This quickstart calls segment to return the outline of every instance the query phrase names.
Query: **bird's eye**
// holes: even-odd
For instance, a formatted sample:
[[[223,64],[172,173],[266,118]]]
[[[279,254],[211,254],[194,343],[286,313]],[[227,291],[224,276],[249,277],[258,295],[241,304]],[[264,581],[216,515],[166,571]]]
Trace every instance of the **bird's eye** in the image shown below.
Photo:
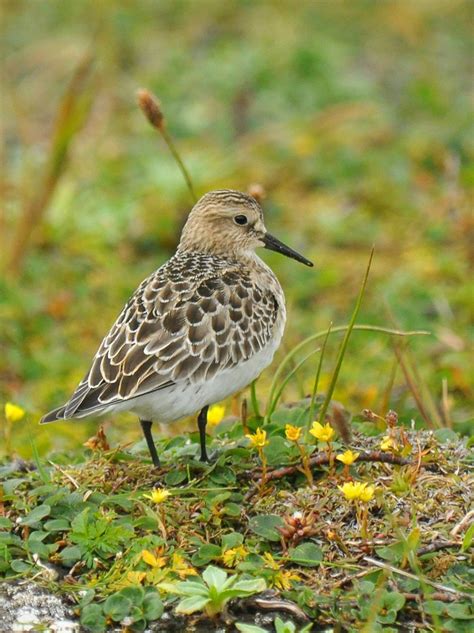
[[[234,217],[234,219],[235,223],[239,225],[243,225],[247,224],[248,220],[246,216],[244,215],[238,215]]]

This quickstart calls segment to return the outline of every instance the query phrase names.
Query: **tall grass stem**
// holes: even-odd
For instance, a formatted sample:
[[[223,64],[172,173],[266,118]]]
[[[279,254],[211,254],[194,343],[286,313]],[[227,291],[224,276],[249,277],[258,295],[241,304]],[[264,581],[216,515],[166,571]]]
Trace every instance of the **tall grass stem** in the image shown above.
[[[324,422],[326,413],[332,398],[347,347],[353,329],[359,312],[366,287],[374,253],[374,247],[372,247],[364,277],[352,315],[351,319],[338,353],[336,364],[326,396],[320,411],[319,420],[322,425]]]

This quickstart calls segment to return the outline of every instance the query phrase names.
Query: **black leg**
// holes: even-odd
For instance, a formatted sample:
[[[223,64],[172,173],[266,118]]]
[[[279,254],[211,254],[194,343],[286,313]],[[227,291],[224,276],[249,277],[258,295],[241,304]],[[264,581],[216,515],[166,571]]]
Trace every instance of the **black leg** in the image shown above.
[[[151,431],[152,423],[151,421],[140,420],[141,425],[154,466],[158,468],[161,466],[160,462],[153,439]]]
[[[198,416],[198,425],[200,437],[200,442],[201,452],[200,461],[209,462],[206,447],[206,432],[207,418],[208,406],[205,406],[201,411]]]

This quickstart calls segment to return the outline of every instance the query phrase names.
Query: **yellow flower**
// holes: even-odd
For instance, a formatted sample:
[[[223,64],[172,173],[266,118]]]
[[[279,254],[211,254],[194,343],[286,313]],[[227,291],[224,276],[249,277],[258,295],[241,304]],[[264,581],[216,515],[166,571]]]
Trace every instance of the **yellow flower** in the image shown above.
[[[277,571],[281,568],[280,567],[279,563],[275,560],[270,552],[266,552],[262,555],[265,561],[265,566]]]
[[[270,584],[278,589],[286,591],[290,589],[293,583],[292,581],[297,581],[302,579],[298,574],[287,570],[279,570],[273,577],[270,582]]]
[[[345,452],[336,456],[336,459],[344,464],[344,465],[349,466],[353,464],[357,459],[359,457],[359,453],[351,451],[352,450],[346,450]]]
[[[141,552],[141,556],[145,563],[149,565],[154,568],[160,568],[166,565],[166,557],[162,556],[163,552],[164,552],[164,548],[157,548],[156,555],[148,550],[144,550]]]
[[[246,558],[249,552],[243,545],[236,546],[238,547],[228,549],[223,553],[222,558],[223,562],[226,567],[233,567]]]
[[[6,402],[4,409],[6,420],[10,423],[15,423],[21,420],[25,416],[25,411],[21,407],[10,402]]]
[[[171,567],[173,572],[177,574],[181,579],[185,578],[190,575],[197,575],[196,570],[186,561],[182,555],[175,551],[172,556],[172,563]]]
[[[246,437],[251,441],[252,447],[257,448],[262,448],[269,443],[266,437],[266,431],[258,427],[255,434],[247,434]]]
[[[285,427],[285,434],[287,439],[294,442],[298,441],[301,435],[302,430],[301,427],[298,427],[288,424]]]
[[[394,439],[389,436],[384,436],[381,441],[380,446],[381,450],[383,451],[387,451],[396,450],[397,446],[395,441],[394,440]]]
[[[355,501],[356,500],[360,500],[366,502],[370,501],[374,494],[375,489],[374,486],[370,486],[366,483],[356,482],[347,482],[342,485],[337,487],[343,492],[346,499]]]
[[[209,408],[207,417],[207,421],[210,426],[215,426],[219,424],[222,420],[224,416],[225,410],[225,406],[216,404]]]
[[[314,421],[311,428],[310,432],[314,437],[320,441],[330,442],[336,432],[334,430],[329,423],[327,423],[323,426],[318,421]]]
[[[164,502],[172,494],[168,490],[162,489],[154,488],[150,494],[143,494],[143,498],[144,497],[151,500],[154,504],[160,504]]]

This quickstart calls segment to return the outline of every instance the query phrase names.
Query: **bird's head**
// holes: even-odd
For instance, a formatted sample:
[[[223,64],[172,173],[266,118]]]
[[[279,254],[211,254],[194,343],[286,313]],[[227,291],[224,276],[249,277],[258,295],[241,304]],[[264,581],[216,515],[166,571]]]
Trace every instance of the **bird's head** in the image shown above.
[[[206,194],[195,204],[182,231],[179,250],[206,252],[222,256],[233,256],[238,258],[251,255],[260,246],[280,253],[296,260],[308,266],[314,266],[311,262],[267,232],[264,222],[262,208],[255,198],[242,192],[231,190],[217,190]]]

